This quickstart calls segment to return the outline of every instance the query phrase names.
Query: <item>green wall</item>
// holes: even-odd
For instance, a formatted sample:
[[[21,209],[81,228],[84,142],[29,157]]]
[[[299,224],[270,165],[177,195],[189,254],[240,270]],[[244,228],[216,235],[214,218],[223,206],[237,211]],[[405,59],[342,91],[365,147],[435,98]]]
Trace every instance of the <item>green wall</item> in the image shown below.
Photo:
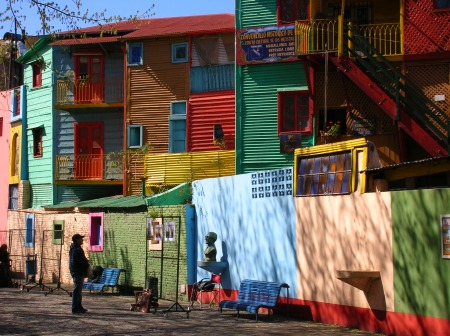
[[[277,5],[277,0],[261,0],[257,1],[253,0],[237,0],[236,3],[236,29],[245,28],[262,26],[277,25],[276,15]]]
[[[392,192],[392,214],[393,238],[395,311],[404,313],[443,318],[450,318],[450,260],[441,259],[440,214],[450,214],[450,189],[428,189],[421,190]]]
[[[126,269],[128,286],[139,289],[143,288],[146,277],[145,272],[146,267],[148,276],[156,276],[162,287],[162,297],[168,299],[175,299],[177,265],[178,241],[164,243],[162,251],[146,251],[146,217],[149,216],[147,211],[130,211],[124,212],[111,210],[104,215],[104,250],[100,252],[90,252],[89,257],[92,265],[100,265],[104,267],[117,267]],[[168,216],[181,216],[181,230],[179,279],[179,284],[187,284],[186,239],[185,214],[185,205],[180,206],[152,207],[151,211],[157,211],[169,220]],[[124,285],[125,277],[121,277],[121,284]],[[187,298],[180,294],[179,299],[183,300]],[[178,238],[178,227],[176,227],[176,235]],[[148,261],[146,266],[146,256]]]
[[[269,169],[274,169],[293,165],[293,154],[281,154],[278,133],[278,90],[299,88],[308,89],[303,65],[300,61],[268,64],[240,66],[237,72],[238,76],[237,83],[239,90],[236,95],[237,102],[236,107],[236,174]]]

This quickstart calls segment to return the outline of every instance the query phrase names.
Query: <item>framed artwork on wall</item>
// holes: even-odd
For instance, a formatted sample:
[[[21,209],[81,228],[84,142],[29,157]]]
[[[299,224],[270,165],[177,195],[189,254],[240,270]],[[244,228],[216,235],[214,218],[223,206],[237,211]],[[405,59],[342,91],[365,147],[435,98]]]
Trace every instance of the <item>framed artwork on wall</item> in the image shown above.
[[[441,239],[441,254],[442,258],[446,259],[450,259],[450,214],[440,215]]]

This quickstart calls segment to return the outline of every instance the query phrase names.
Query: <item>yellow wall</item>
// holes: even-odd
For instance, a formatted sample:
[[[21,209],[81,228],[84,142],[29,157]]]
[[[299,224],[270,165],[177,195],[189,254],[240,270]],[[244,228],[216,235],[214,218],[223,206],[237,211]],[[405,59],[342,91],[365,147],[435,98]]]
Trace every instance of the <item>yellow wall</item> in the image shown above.
[[[20,123],[19,125],[11,127],[10,132],[10,147],[9,170],[9,184],[18,184],[20,177],[20,167],[21,161],[20,163],[21,154],[22,126]],[[14,144],[14,139],[16,135],[16,147],[18,151],[17,156],[16,154],[14,158],[15,149],[13,148]],[[16,159],[18,160],[17,165],[17,174],[15,174],[13,165]]]

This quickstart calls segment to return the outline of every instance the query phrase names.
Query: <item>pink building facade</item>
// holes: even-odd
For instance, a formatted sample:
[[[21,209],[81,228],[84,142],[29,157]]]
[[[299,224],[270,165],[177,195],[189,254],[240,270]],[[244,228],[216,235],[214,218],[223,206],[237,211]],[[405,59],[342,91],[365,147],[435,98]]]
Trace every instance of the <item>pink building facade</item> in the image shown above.
[[[0,161],[0,244],[7,243],[7,213],[9,201],[9,168],[10,146],[10,125],[11,103],[11,91],[0,91],[0,156],[3,158]]]

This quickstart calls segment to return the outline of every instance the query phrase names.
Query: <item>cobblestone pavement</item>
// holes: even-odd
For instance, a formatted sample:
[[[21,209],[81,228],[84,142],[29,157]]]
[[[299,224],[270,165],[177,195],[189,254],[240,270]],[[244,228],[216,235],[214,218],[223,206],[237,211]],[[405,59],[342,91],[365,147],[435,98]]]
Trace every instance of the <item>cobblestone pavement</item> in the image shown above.
[[[130,306],[134,301],[134,296],[122,296],[111,294],[102,295],[88,292],[83,294],[83,306],[89,310],[85,315],[72,315],[70,307],[71,299],[67,293],[61,290],[55,291],[47,295],[38,287],[29,291],[22,291],[16,288],[0,288],[0,335],[94,335],[98,336],[115,335],[181,335],[185,336],[198,335],[305,335],[382,335],[373,333],[331,325],[296,320],[280,316],[269,317],[262,315],[259,322],[255,322],[255,315],[242,313],[238,320],[234,311],[225,311],[221,313],[214,307],[210,309],[194,309],[190,314],[189,319],[181,310],[187,307],[187,303],[181,302],[179,306],[170,301],[160,301],[160,307],[156,314],[148,314],[130,311]],[[162,310],[172,308],[165,317]]]

